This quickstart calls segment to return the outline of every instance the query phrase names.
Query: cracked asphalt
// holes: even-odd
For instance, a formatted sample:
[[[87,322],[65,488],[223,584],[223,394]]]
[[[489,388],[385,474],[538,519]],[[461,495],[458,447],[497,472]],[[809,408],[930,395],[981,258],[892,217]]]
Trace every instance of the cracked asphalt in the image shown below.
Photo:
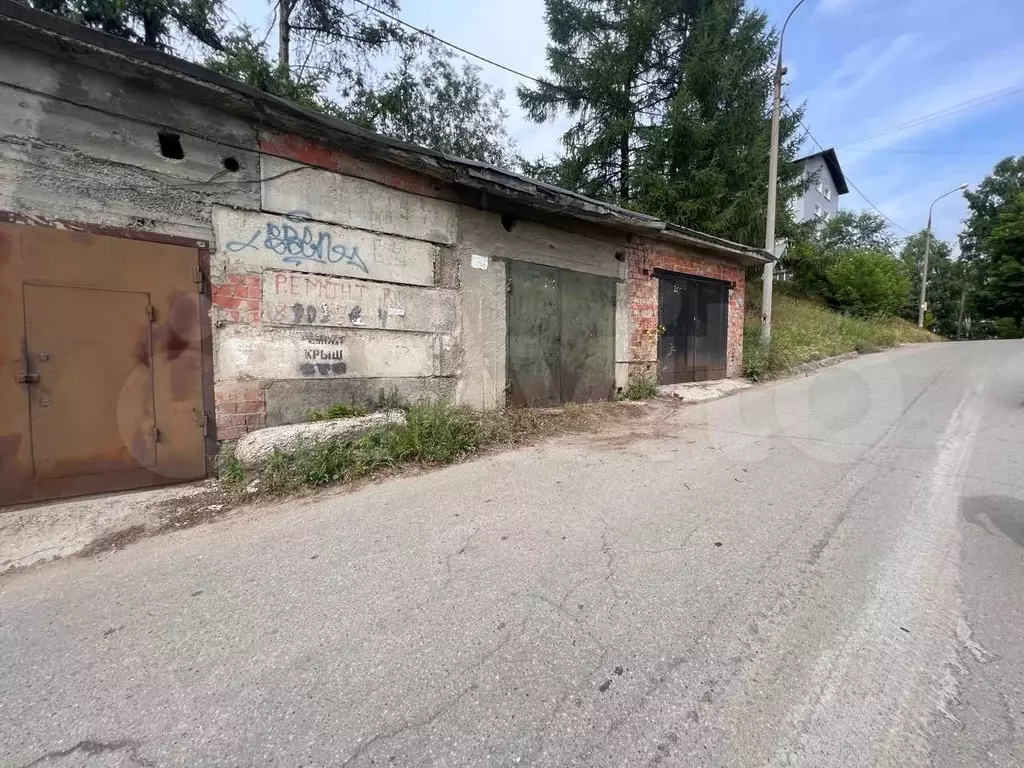
[[[361,489],[268,506],[224,522],[144,541],[95,559],[73,559],[0,578],[0,766],[1022,766],[1024,753],[1024,341],[928,345],[867,356],[803,379],[775,383],[695,407],[651,406],[651,415],[601,434],[567,438]]]

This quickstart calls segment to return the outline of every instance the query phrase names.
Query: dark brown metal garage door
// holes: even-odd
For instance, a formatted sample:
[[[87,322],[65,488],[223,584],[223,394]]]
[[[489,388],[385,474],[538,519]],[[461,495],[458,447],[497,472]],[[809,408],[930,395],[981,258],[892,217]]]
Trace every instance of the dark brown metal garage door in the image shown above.
[[[206,473],[203,395],[203,352],[199,294],[199,249],[179,246],[10,224],[0,224],[0,413],[0,504],[138,487],[203,477]]]
[[[659,283],[659,324],[663,330],[659,337],[659,384],[670,384],[718,379],[727,376],[727,361],[728,283],[678,274],[659,271],[655,273]]]
[[[536,407],[557,405],[561,403],[609,400],[614,394],[615,283],[613,279],[510,260],[507,264],[509,288],[507,307],[509,400],[511,404]]]

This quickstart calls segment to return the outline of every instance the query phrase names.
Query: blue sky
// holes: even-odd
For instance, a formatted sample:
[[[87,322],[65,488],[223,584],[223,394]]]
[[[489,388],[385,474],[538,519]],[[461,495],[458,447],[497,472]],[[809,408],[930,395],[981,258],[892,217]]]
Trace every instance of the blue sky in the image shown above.
[[[1024,151],[1024,1],[1005,0],[807,0],[794,16],[786,35],[784,61],[789,70],[785,94],[791,103],[807,102],[806,124],[823,146],[835,146],[844,170],[865,195],[899,225],[913,231],[924,228],[931,200],[962,183],[977,184],[1000,158]],[[432,28],[440,37],[524,72],[544,77],[546,34],[543,0],[403,0],[401,15],[408,23]],[[540,126],[526,121],[514,97],[518,77],[481,63],[485,80],[505,90],[510,131],[526,157],[556,153],[565,121]],[[936,205],[934,225],[938,236],[954,240],[967,209],[961,196],[952,195]],[[227,0],[234,13],[265,30],[271,5],[265,0]],[[758,4],[778,26],[796,0],[766,0]],[[856,142],[859,138],[944,110],[942,114],[907,128]],[[853,189],[840,200],[841,207],[856,210],[869,206]]]

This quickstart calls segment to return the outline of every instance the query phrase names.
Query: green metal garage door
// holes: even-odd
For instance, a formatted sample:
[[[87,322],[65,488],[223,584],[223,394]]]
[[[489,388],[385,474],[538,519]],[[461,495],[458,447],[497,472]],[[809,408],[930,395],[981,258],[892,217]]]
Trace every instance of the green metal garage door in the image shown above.
[[[509,295],[507,303],[509,403],[514,405],[549,406],[572,402],[609,400],[614,393],[615,279],[510,260],[507,271]]]

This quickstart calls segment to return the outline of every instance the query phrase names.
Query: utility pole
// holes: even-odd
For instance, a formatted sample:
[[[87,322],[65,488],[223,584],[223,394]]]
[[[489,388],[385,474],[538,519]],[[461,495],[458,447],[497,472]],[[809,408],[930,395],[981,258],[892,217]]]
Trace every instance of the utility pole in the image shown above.
[[[962,339],[962,327],[965,308],[966,290],[966,286],[963,286],[959,305],[959,309],[957,325],[957,340]]]
[[[925,244],[919,300],[919,306],[918,327],[923,329],[924,323],[926,306],[929,253],[930,249],[933,207],[936,203],[943,198],[958,191],[962,191],[967,189],[968,185],[964,183],[938,197],[930,204],[925,237]]]
[[[926,294],[928,273],[929,255],[931,238],[932,216],[931,208],[929,210],[929,215],[927,223],[925,238],[925,245],[923,259],[923,265],[920,283],[919,306],[918,327],[923,329],[926,309]]]
[[[286,75],[290,74],[291,31],[290,16],[299,0],[278,0],[278,68]]]
[[[777,205],[777,188],[780,122],[782,79],[786,71],[782,64],[783,42],[786,28],[792,16],[805,0],[799,0],[786,17],[780,34],[777,59],[773,83],[773,106],[771,128],[765,240],[765,250],[770,254],[774,254]],[[770,342],[771,328],[774,269],[775,264],[774,260],[765,264],[763,268],[762,295],[762,343]]]

